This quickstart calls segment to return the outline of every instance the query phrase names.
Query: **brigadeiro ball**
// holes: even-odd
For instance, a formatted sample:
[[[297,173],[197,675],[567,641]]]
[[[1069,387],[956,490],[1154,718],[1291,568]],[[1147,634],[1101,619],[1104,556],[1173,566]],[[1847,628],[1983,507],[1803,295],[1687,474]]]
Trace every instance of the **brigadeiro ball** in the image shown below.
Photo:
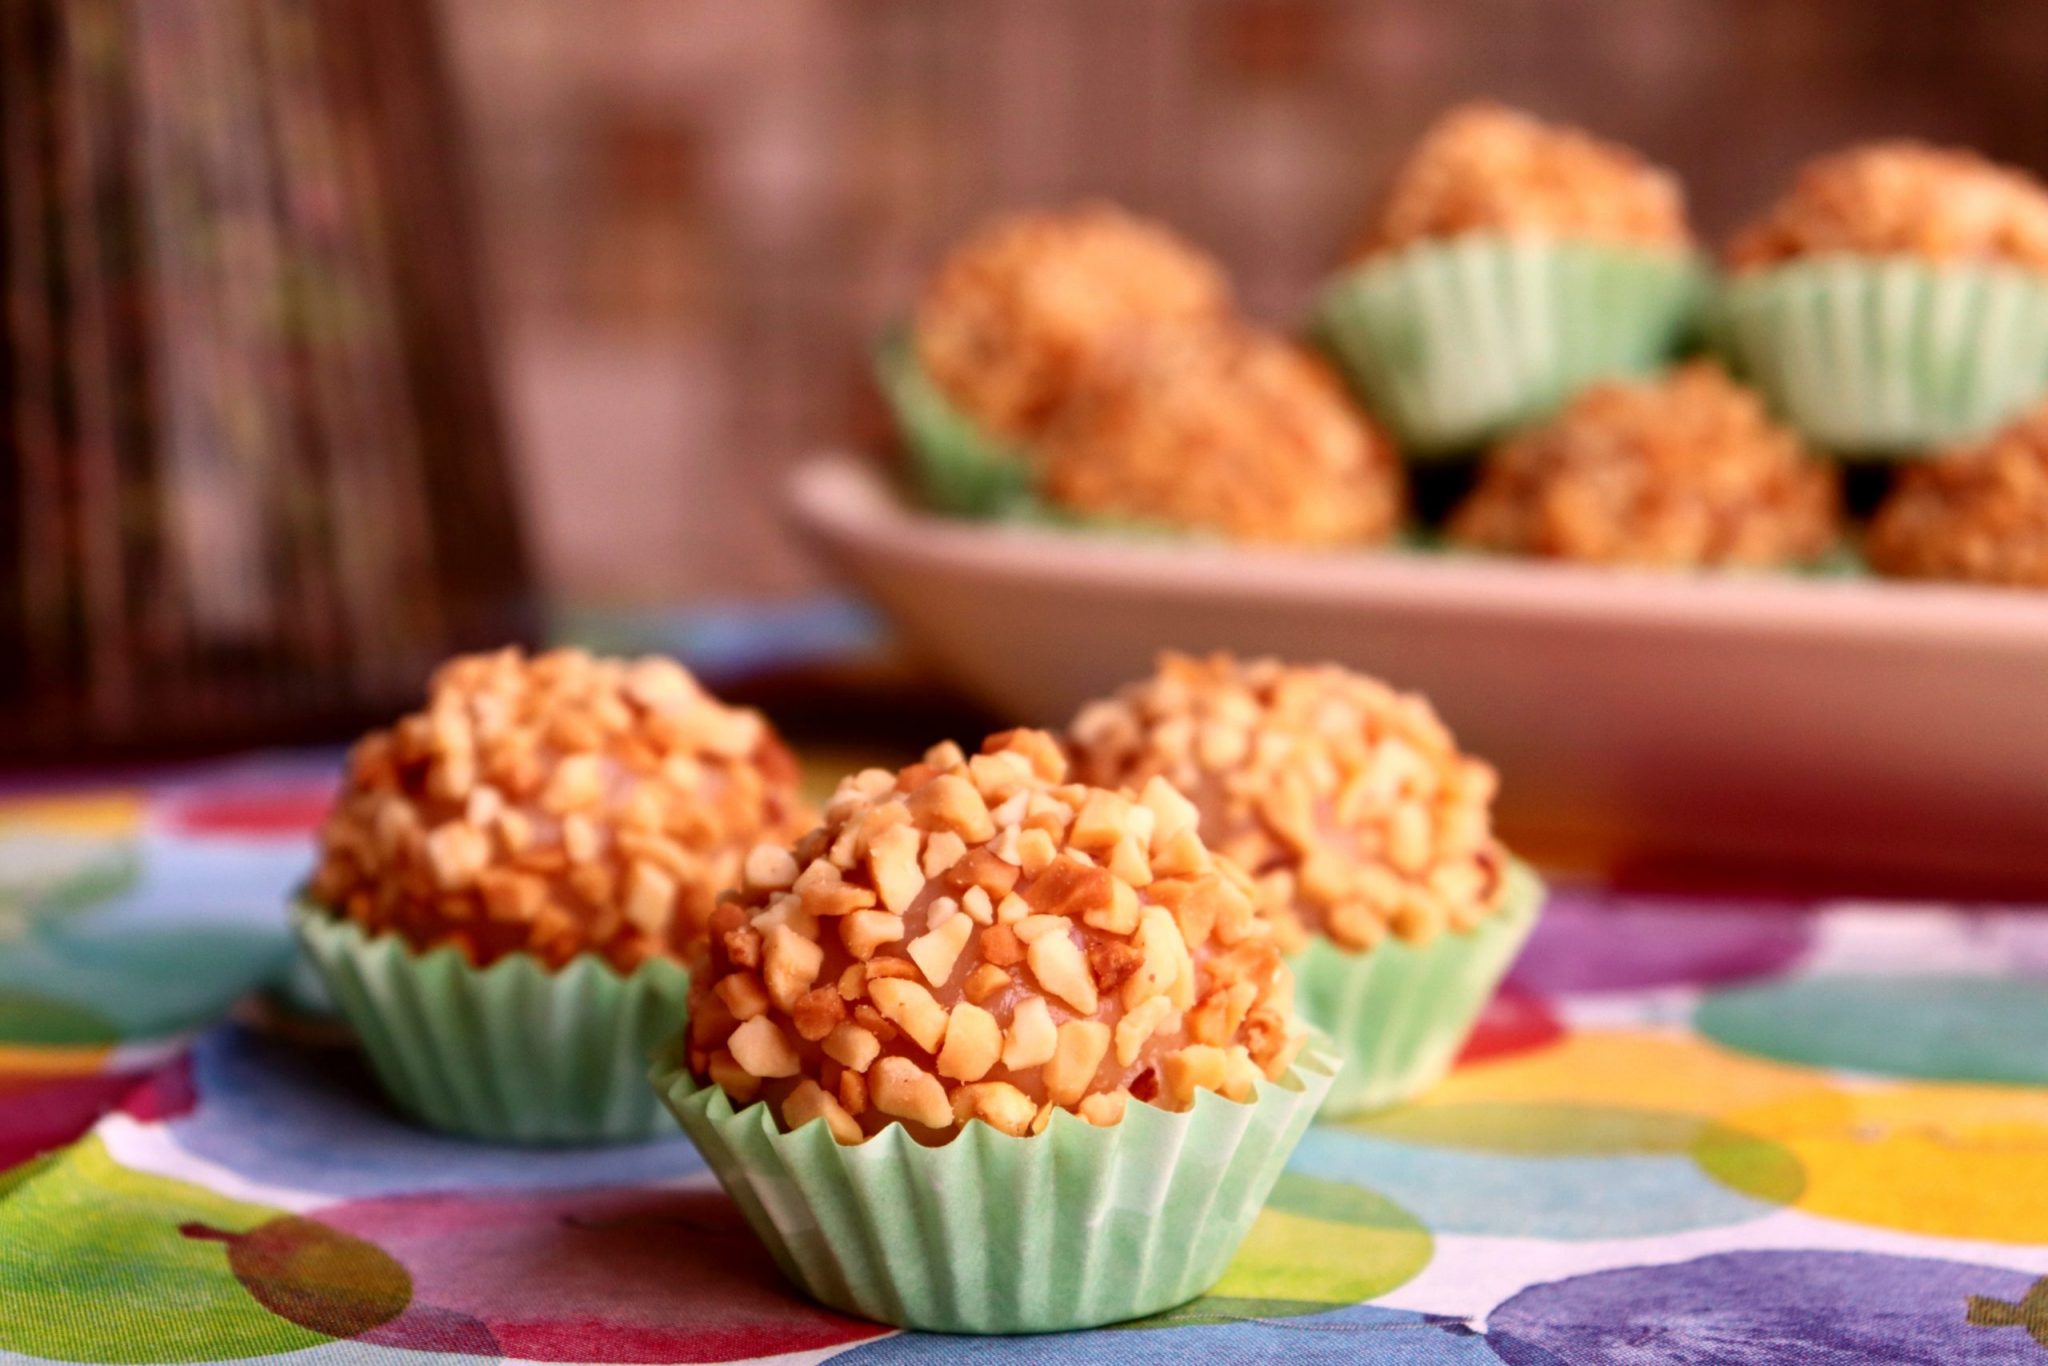
[[[1318,334],[1414,458],[1456,458],[1514,426],[1549,416],[1576,390],[1596,378],[1653,372],[1681,351],[1695,331],[1708,290],[1706,273],[1694,249],[1678,178],[1626,147],[1495,104],[1462,104],[1436,120],[1396,174],[1365,234],[1318,301]]]
[[[1730,268],[1740,271],[1759,269],[1797,258],[1835,254],[1914,256],[1929,260],[1998,260],[2048,273],[2048,191],[2034,175],[1993,162],[1973,152],[1899,140],[1857,146],[1816,159],[1801,169],[1786,195],[1733,238],[1725,255]]]
[[[1980,437],[2037,401],[2048,366],[2048,188],[2030,173],[1993,163],[1971,151],[1892,140],[1848,148],[1808,163],[1782,198],[1736,235],[1725,254],[1731,275],[1717,311],[1720,344],[1806,437],[1841,454],[1918,459],[1930,449]]]
[[[714,914],[709,965],[692,990],[690,1068],[741,1103],[763,1098],[791,1128],[821,1115],[841,1142],[857,1142],[898,1121],[923,1142],[943,1142],[974,1118],[1014,1135],[1043,1127],[1056,1107],[1101,1125],[1118,1122],[1131,1099],[1184,1110],[1201,1088],[1247,1100],[1257,1079],[1280,1076],[1301,1044],[1282,955],[1241,871],[1212,857],[1197,834],[1193,807],[1162,783],[1137,796],[1068,782],[1063,755],[1042,731],[998,735],[972,758],[945,744],[897,775],[874,769],[846,781],[826,809],[825,824],[787,848],[765,845],[748,858],[741,890]]]
[[[1982,442],[1954,448],[1904,471],[1873,523],[1867,543],[1868,559],[1879,572],[1897,577],[1948,580],[2018,587],[2048,588],[2048,406],[2038,406]]]
[[[794,758],[758,712],[722,705],[671,659],[614,660],[566,649],[528,659],[516,650],[457,658],[436,672],[426,708],[360,740],[350,755],[347,782],[321,836],[322,856],[312,896],[372,934],[396,933],[421,950],[452,943],[479,966],[520,951],[556,966],[589,952],[628,972],[653,955],[683,957],[703,931],[719,893],[736,881],[744,853],[761,840],[792,835],[806,821]]]
[[[1759,397],[1709,363],[1693,363],[1656,380],[1600,383],[1586,390],[1554,420],[1506,439],[1488,455],[1475,491],[1450,519],[1449,534],[1456,542],[1496,552],[1599,563],[1672,567],[1773,567],[1809,563],[1833,548],[1840,536],[1839,487],[1834,469],[1814,457],[1793,432],[1769,418]]]
[[[1278,918],[1296,964],[1305,1018],[1331,1033],[1350,1060],[1332,1093],[1333,1109],[1362,1110],[1404,1098],[1441,1075],[1533,922],[1541,888],[1505,851],[1491,829],[1496,776],[1490,765],[1463,753],[1426,700],[1335,665],[1291,666],[1276,660],[1166,654],[1154,674],[1080,710],[1067,732],[1075,773],[1084,781],[1113,787],[1164,782],[1192,799],[1204,841],[1251,874],[1261,900]]]
[[[806,823],[793,758],[758,712],[722,705],[669,659],[611,660],[565,649],[531,658],[513,650],[455,658],[434,675],[426,707],[356,744],[298,920],[302,939],[399,1103],[438,1127],[499,1139],[574,1141],[645,1136],[660,1120],[632,1046],[650,1047],[683,1001],[687,955],[702,938],[718,893],[736,881],[745,851],[762,839],[788,838]]]
[[[1229,316],[1232,304],[1227,281],[1217,263],[1168,228],[1107,204],[1094,203],[1068,209],[1021,213],[994,220],[954,250],[944,261],[917,303],[913,331],[915,354],[926,375],[954,406],[998,437],[1023,442],[1034,441],[1079,374],[1136,327],[1205,326]]]
[[[905,1326],[952,1332],[1045,1332],[1145,1316],[1196,1296],[1220,1278],[1328,1086],[1333,1064],[1311,1047],[1293,1011],[1290,974],[1247,876],[1204,846],[1193,806],[1163,781],[1120,792],[1071,781],[1061,749],[1045,732],[1015,731],[990,738],[974,756],[943,743],[897,774],[873,769],[843,781],[818,828],[789,845],[765,844],[748,856],[741,888],[718,907],[684,1031],[657,1067],[655,1084],[783,1269],[834,1307]]]
[[[1404,484],[1391,442],[1352,404],[1326,366],[1288,341],[1247,327],[1232,326],[1190,334],[1156,335],[1107,360],[1082,381],[1049,426],[1040,450],[1045,497],[1064,510],[1089,516],[1223,535],[1236,540],[1317,546],[1377,543],[1391,536],[1401,518]]]
[[[1421,241],[1479,233],[1546,236],[1684,249],[1690,242],[1682,188],[1676,177],[1627,147],[1490,102],[1472,102],[1449,110],[1432,125],[1397,175],[1358,254],[1364,256]]]

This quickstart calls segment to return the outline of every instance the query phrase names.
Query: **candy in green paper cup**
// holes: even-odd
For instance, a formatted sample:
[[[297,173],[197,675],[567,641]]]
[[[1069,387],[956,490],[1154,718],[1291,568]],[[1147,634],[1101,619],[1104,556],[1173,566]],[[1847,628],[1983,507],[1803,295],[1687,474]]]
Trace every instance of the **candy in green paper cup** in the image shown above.
[[[1439,457],[1469,450],[1508,429],[1548,415],[1586,383],[1601,378],[1654,372],[1679,353],[1693,336],[1707,294],[1705,269],[1692,253],[1621,244],[1477,233],[1419,243],[1365,260],[1336,277],[1321,294],[1313,327],[1320,342],[1346,372],[1372,411],[1389,423],[1411,457]]]
[[[1808,439],[1842,453],[1896,456],[1915,453],[1982,434],[2039,398],[2048,387],[2048,276],[2003,263],[1936,263],[1914,256],[1864,256],[1839,253],[1737,275],[1723,287],[1712,313],[1714,342]]]
[[[1193,1299],[1220,1280],[1322,1100],[1336,1066],[1321,1040],[1313,1040],[1279,1082],[1258,1082],[1253,1100],[1242,1104],[1205,1090],[1184,1113],[1131,1102],[1119,1123],[1099,1128],[1061,1109],[1037,1135],[1014,1137],[974,1120],[943,1146],[922,1147],[897,1123],[859,1144],[838,1145],[822,1121],[782,1130],[763,1101],[735,1111],[723,1090],[694,1081],[676,1052],[655,1065],[652,1082],[789,1279],[830,1308],[902,1327],[941,1332],[1001,1334],[1072,1330],[1148,1316]]]
[[[876,354],[877,380],[892,409],[909,457],[909,466],[920,495],[936,510],[965,516],[995,517],[1031,508],[1034,480],[1027,452],[985,431],[978,422],[954,406],[924,372],[908,334],[900,331],[884,339]]]
[[[1385,1108],[1412,1098],[1444,1076],[1535,923],[1545,894],[1541,879],[1523,863],[1510,862],[1504,905],[1469,930],[1444,932],[1423,946],[1390,939],[1362,952],[1347,951],[1321,935],[1289,960],[1295,975],[1297,1008],[1305,1020],[1329,1035],[1344,1063],[1322,1107],[1326,1117],[1337,1118]]]
[[[513,953],[480,970],[452,944],[420,954],[398,934],[365,935],[357,925],[303,901],[294,910],[301,945],[361,1043],[380,1082],[399,1107],[429,1127],[494,1142],[573,1144],[645,1140],[667,1132],[668,1123],[645,1081],[648,1060],[685,1014],[689,974],[678,961],[653,957],[630,974],[622,974],[596,954],[583,954],[554,972],[530,955]]]

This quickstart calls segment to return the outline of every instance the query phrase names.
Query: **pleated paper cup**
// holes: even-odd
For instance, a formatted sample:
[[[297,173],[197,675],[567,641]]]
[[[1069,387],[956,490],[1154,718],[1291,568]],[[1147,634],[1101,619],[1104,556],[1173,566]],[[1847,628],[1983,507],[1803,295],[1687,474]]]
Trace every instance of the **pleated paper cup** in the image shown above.
[[[352,922],[302,902],[294,914],[300,941],[366,1053],[380,1083],[400,1109],[432,1128],[499,1143],[580,1144],[644,1140],[668,1132],[668,1122],[645,1083],[648,1060],[685,1017],[689,972],[673,959],[653,959],[625,975],[596,955],[582,955],[554,972],[529,955],[512,954],[480,970],[452,945],[421,953],[396,934],[367,935]]]
[[[1316,1040],[1277,1083],[1260,1082],[1253,1101],[1240,1103],[1203,1091],[1185,1113],[1133,1101],[1120,1123],[1102,1129],[1061,1110],[1041,1134],[1016,1138],[974,1121],[943,1147],[922,1147],[898,1124],[857,1145],[839,1146],[821,1121],[785,1132],[762,1101],[735,1112],[721,1088],[699,1085],[674,1055],[654,1069],[654,1084],[788,1278],[827,1307],[900,1327],[939,1332],[1001,1334],[1065,1331],[1149,1316],[1196,1298],[1221,1278],[1319,1105],[1336,1065]]]
[[[1723,287],[1714,309],[1712,331],[1716,344],[1810,442],[1841,453],[1895,457],[1927,454],[1939,446],[1985,434],[2048,392],[2048,275],[1994,263],[1938,264],[1915,257],[1832,255],[1736,276]]]
[[[898,332],[885,339],[875,355],[878,382],[893,412],[909,457],[909,468],[921,497],[935,510],[970,517],[995,517],[1030,511],[1035,502],[1033,473],[1026,451],[992,435],[950,402],[923,371],[907,333]]]
[[[1505,905],[1470,930],[1445,932],[1423,946],[1390,939],[1364,952],[1347,951],[1321,935],[1288,960],[1295,974],[1297,1011],[1329,1037],[1344,1063],[1322,1107],[1324,1118],[1340,1118],[1386,1108],[1412,1098],[1445,1076],[1535,923],[1545,894],[1542,882],[1526,864],[1510,863]]]
[[[1324,288],[1313,329],[1376,415],[1390,424],[1410,458],[1442,457],[1467,452],[1511,428],[1549,416],[1585,384],[1596,379],[1653,373],[1671,361],[1695,335],[1707,293],[1705,268],[1690,252],[1554,239],[1474,234],[1413,245],[1352,267]]]

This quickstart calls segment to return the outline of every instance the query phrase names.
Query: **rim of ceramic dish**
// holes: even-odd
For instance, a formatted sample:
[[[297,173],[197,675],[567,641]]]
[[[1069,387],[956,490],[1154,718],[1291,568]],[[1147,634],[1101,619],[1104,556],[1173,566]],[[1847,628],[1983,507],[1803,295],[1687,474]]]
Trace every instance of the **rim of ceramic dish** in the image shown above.
[[[800,529],[833,553],[860,560],[886,559],[940,573],[950,570],[1065,586],[1119,586],[1165,597],[1265,601],[1280,596],[1305,604],[1359,608],[1372,606],[1567,621],[1625,621],[1651,628],[1704,629],[1890,644],[1905,638],[2048,657],[2048,596],[2013,589],[1855,577],[1760,573],[1687,573],[1589,566],[1453,552],[1419,552],[1399,549],[1316,551],[1230,545],[1214,540],[1129,537],[1093,530],[1009,521],[977,521],[931,514],[908,505],[875,462],[844,451],[826,451],[797,463],[785,485],[789,509]]]

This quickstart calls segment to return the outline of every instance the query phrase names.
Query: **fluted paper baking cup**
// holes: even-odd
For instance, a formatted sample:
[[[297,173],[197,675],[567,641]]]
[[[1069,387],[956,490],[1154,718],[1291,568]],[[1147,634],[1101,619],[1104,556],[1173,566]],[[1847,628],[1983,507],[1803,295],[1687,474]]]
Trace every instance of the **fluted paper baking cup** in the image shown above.
[[[525,954],[513,954],[479,970],[453,945],[419,953],[397,934],[366,935],[353,923],[303,902],[294,913],[299,937],[388,1094],[401,1109],[433,1128],[500,1143],[571,1144],[642,1140],[668,1132],[668,1123],[646,1084],[648,1061],[684,1018],[689,976],[682,964],[661,957],[623,975],[596,955],[582,955],[555,972]]]
[[[2048,392],[2048,276],[2013,266],[1987,263],[1942,265],[1916,258],[1834,255],[1740,275],[1725,284],[1713,311],[1712,334],[1716,344],[1790,422],[1815,444],[1843,453],[1898,456],[1930,453],[1934,447],[1984,434]]]
[[[1297,1010],[1312,1024],[1329,1035],[1344,1063],[1322,1107],[1325,1118],[1339,1118],[1385,1108],[1408,1100],[1444,1077],[1536,921],[1545,892],[1541,879],[1523,863],[1509,864],[1506,904],[1468,931],[1442,933],[1423,946],[1390,939],[1364,952],[1347,951],[1321,935],[1289,960],[1295,974]]]
[[[954,406],[922,370],[908,335],[900,332],[885,339],[876,353],[877,380],[893,412],[910,459],[909,467],[921,497],[934,509],[963,516],[994,517],[1030,508],[1035,480],[1025,451],[987,432],[977,421]]]
[[[1313,330],[1362,394],[1369,408],[1392,426],[1411,459],[1464,452],[1513,427],[1548,416],[1590,380],[1651,373],[1667,364],[1695,335],[1707,294],[1706,270],[1692,253],[1588,242],[1475,234],[1414,245],[1350,268],[1325,287],[1318,304]]]
[[[1019,1138],[971,1121],[945,1146],[923,1147],[896,1124],[858,1145],[839,1146],[821,1121],[785,1133],[762,1101],[735,1112],[722,1089],[698,1085],[674,1055],[655,1068],[654,1084],[789,1279],[831,1308],[901,1327],[944,1332],[1001,1334],[1073,1330],[1152,1315],[1197,1297],[1221,1278],[1321,1101],[1336,1066],[1317,1040],[1277,1083],[1260,1082],[1253,1100],[1242,1104],[1205,1091],[1185,1113],[1132,1102],[1120,1124],[1099,1128],[1060,1110],[1041,1134]]]

